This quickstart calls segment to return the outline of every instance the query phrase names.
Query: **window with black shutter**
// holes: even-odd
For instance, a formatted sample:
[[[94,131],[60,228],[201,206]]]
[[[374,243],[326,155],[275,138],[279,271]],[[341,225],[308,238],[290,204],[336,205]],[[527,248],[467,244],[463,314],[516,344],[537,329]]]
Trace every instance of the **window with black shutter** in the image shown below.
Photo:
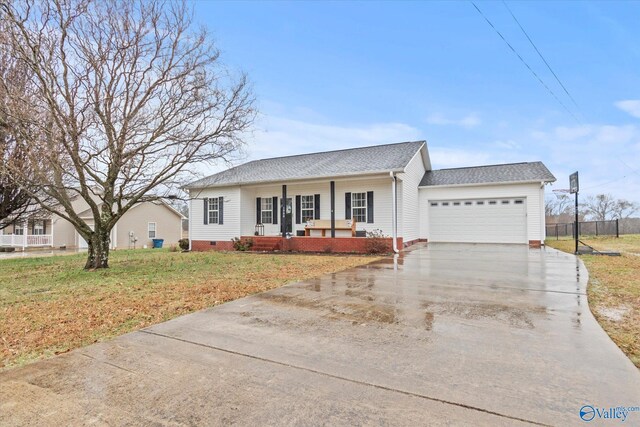
[[[315,199],[313,195],[302,195],[301,198],[301,219],[303,224],[315,218],[315,210],[314,206],[315,202]]]
[[[273,198],[261,198],[261,217],[260,222],[263,224],[273,224]]]

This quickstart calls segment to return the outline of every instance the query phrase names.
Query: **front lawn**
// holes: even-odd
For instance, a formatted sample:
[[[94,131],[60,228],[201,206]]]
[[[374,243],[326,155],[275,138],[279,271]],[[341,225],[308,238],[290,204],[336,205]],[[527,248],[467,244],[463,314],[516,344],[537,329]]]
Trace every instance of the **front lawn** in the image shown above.
[[[635,365],[640,368],[640,235],[623,235],[618,238],[605,236],[593,237],[581,237],[582,241],[598,250],[620,251],[623,255],[619,257],[615,257],[595,255],[580,255],[589,272],[589,282],[587,291],[590,308],[600,324],[613,340],[628,356]],[[548,239],[545,243],[550,246],[573,254],[575,243],[571,240],[559,240]]]
[[[0,260],[0,367],[5,368],[15,366],[142,328],[174,317],[255,293],[275,288],[290,282],[307,279],[328,273],[371,262],[377,258],[362,256],[289,255],[209,252],[203,253],[183,253],[164,250],[121,250],[112,252],[110,262],[111,268],[103,271],[82,271],[85,255]]]

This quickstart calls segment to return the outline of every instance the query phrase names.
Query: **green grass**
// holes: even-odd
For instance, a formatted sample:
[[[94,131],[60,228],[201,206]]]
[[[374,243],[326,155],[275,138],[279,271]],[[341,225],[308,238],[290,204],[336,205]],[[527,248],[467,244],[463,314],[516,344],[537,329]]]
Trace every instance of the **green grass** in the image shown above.
[[[600,251],[607,250],[620,251],[632,254],[640,254],[640,234],[633,234],[629,235],[622,235],[618,238],[611,236],[581,236],[579,240]],[[547,239],[545,243],[555,248],[568,252],[573,253],[575,249],[575,242],[572,236],[567,237],[562,237],[558,240],[553,237]]]
[[[125,333],[190,312],[296,281],[370,262],[376,258],[361,256],[336,256],[259,254],[211,252],[189,253],[171,252],[167,250],[118,250],[111,254],[109,270],[83,271],[85,254],[49,257],[0,260],[0,367],[11,367]]]
[[[640,235],[623,235],[618,238],[607,236],[587,236],[579,238],[585,243],[600,251],[607,250],[621,252],[622,256],[614,257],[595,255],[581,255],[582,259],[589,272],[589,282],[587,291],[590,308],[600,324],[613,340],[629,357],[636,366],[640,368]],[[561,240],[547,239],[546,244],[557,249],[573,254],[575,248],[572,240]]]

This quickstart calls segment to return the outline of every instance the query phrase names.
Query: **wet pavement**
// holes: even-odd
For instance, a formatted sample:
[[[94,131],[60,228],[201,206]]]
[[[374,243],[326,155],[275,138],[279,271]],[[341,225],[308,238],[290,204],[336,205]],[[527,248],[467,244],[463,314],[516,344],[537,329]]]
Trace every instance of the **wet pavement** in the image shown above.
[[[576,257],[553,250],[510,245],[431,244],[414,248],[403,255],[231,302],[41,362],[0,374],[0,424],[23,425],[82,424],[109,425],[136,424],[156,425],[523,425],[527,424],[582,425],[578,410],[584,405],[607,407],[640,405],[640,373],[600,328],[588,309],[585,291],[588,274]],[[626,424],[640,423],[640,413],[630,413]]]

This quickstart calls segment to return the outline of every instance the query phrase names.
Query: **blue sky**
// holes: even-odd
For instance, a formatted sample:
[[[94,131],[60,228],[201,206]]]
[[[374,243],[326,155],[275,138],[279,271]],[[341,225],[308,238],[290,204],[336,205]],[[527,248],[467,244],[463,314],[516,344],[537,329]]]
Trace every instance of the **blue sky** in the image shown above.
[[[222,51],[223,62],[231,69],[248,72],[261,110],[253,133],[247,137],[246,158],[251,159],[419,139],[427,139],[434,169],[506,162],[542,160],[559,179],[553,188],[568,188],[568,174],[580,170],[582,194],[608,193],[640,202],[640,2],[506,2],[575,100],[575,106],[535,52],[502,2],[477,2],[478,6],[571,113],[567,112],[533,76],[469,2],[194,2],[196,20],[208,27]]]

